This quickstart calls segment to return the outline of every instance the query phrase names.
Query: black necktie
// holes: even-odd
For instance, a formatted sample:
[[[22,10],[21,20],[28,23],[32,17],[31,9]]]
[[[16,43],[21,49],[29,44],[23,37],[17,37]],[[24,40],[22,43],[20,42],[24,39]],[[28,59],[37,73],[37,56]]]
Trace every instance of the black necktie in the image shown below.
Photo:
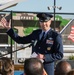
[[[44,31],[42,35],[41,41],[43,41],[45,33]]]

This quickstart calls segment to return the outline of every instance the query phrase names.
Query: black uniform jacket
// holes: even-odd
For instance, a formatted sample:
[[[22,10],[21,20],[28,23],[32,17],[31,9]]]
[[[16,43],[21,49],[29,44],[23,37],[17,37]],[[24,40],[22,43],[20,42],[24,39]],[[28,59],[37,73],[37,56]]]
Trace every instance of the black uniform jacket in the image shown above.
[[[55,60],[59,60],[63,58],[63,50],[62,39],[60,34],[56,32],[51,29],[47,32],[45,39],[41,42],[39,39],[40,33],[43,31],[40,29],[36,30],[31,33],[30,35],[21,37],[16,33],[14,32],[12,28],[11,29],[7,31],[7,34],[15,41],[20,44],[25,44],[29,43],[34,42],[34,45],[32,47],[32,52],[34,52],[44,54],[45,58],[44,61],[47,62],[54,62]]]

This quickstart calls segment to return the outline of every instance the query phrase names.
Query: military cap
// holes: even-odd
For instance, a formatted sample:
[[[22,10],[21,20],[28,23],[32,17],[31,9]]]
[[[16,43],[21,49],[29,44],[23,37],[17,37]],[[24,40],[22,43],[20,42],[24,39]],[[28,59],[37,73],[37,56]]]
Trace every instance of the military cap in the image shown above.
[[[37,16],[38,17],[40,22],[46,22],[52,18],[54,16],[48,13],[38,13]]]

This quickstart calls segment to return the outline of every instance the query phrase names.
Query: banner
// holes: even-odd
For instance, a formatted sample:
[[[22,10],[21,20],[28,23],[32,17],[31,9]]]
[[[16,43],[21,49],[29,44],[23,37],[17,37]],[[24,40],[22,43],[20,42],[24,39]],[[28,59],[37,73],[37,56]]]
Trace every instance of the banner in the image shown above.
[[[68,38],[74,42],[74,26],[72,26],[71,29],[71,31],[68,37]]]

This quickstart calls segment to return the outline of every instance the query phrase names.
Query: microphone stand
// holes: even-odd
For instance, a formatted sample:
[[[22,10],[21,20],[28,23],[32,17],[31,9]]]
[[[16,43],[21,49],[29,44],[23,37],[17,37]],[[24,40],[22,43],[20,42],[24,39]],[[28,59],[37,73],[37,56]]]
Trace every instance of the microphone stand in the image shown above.
[[[24,49],[33,45],[31,43],[30,45],[23,47],[14,51],[11,52],[13,53],[19,51],[22,49]],[[10,52],[7,53],[2,55],[0,55],[0,58],[6,55],[10,54]]]

